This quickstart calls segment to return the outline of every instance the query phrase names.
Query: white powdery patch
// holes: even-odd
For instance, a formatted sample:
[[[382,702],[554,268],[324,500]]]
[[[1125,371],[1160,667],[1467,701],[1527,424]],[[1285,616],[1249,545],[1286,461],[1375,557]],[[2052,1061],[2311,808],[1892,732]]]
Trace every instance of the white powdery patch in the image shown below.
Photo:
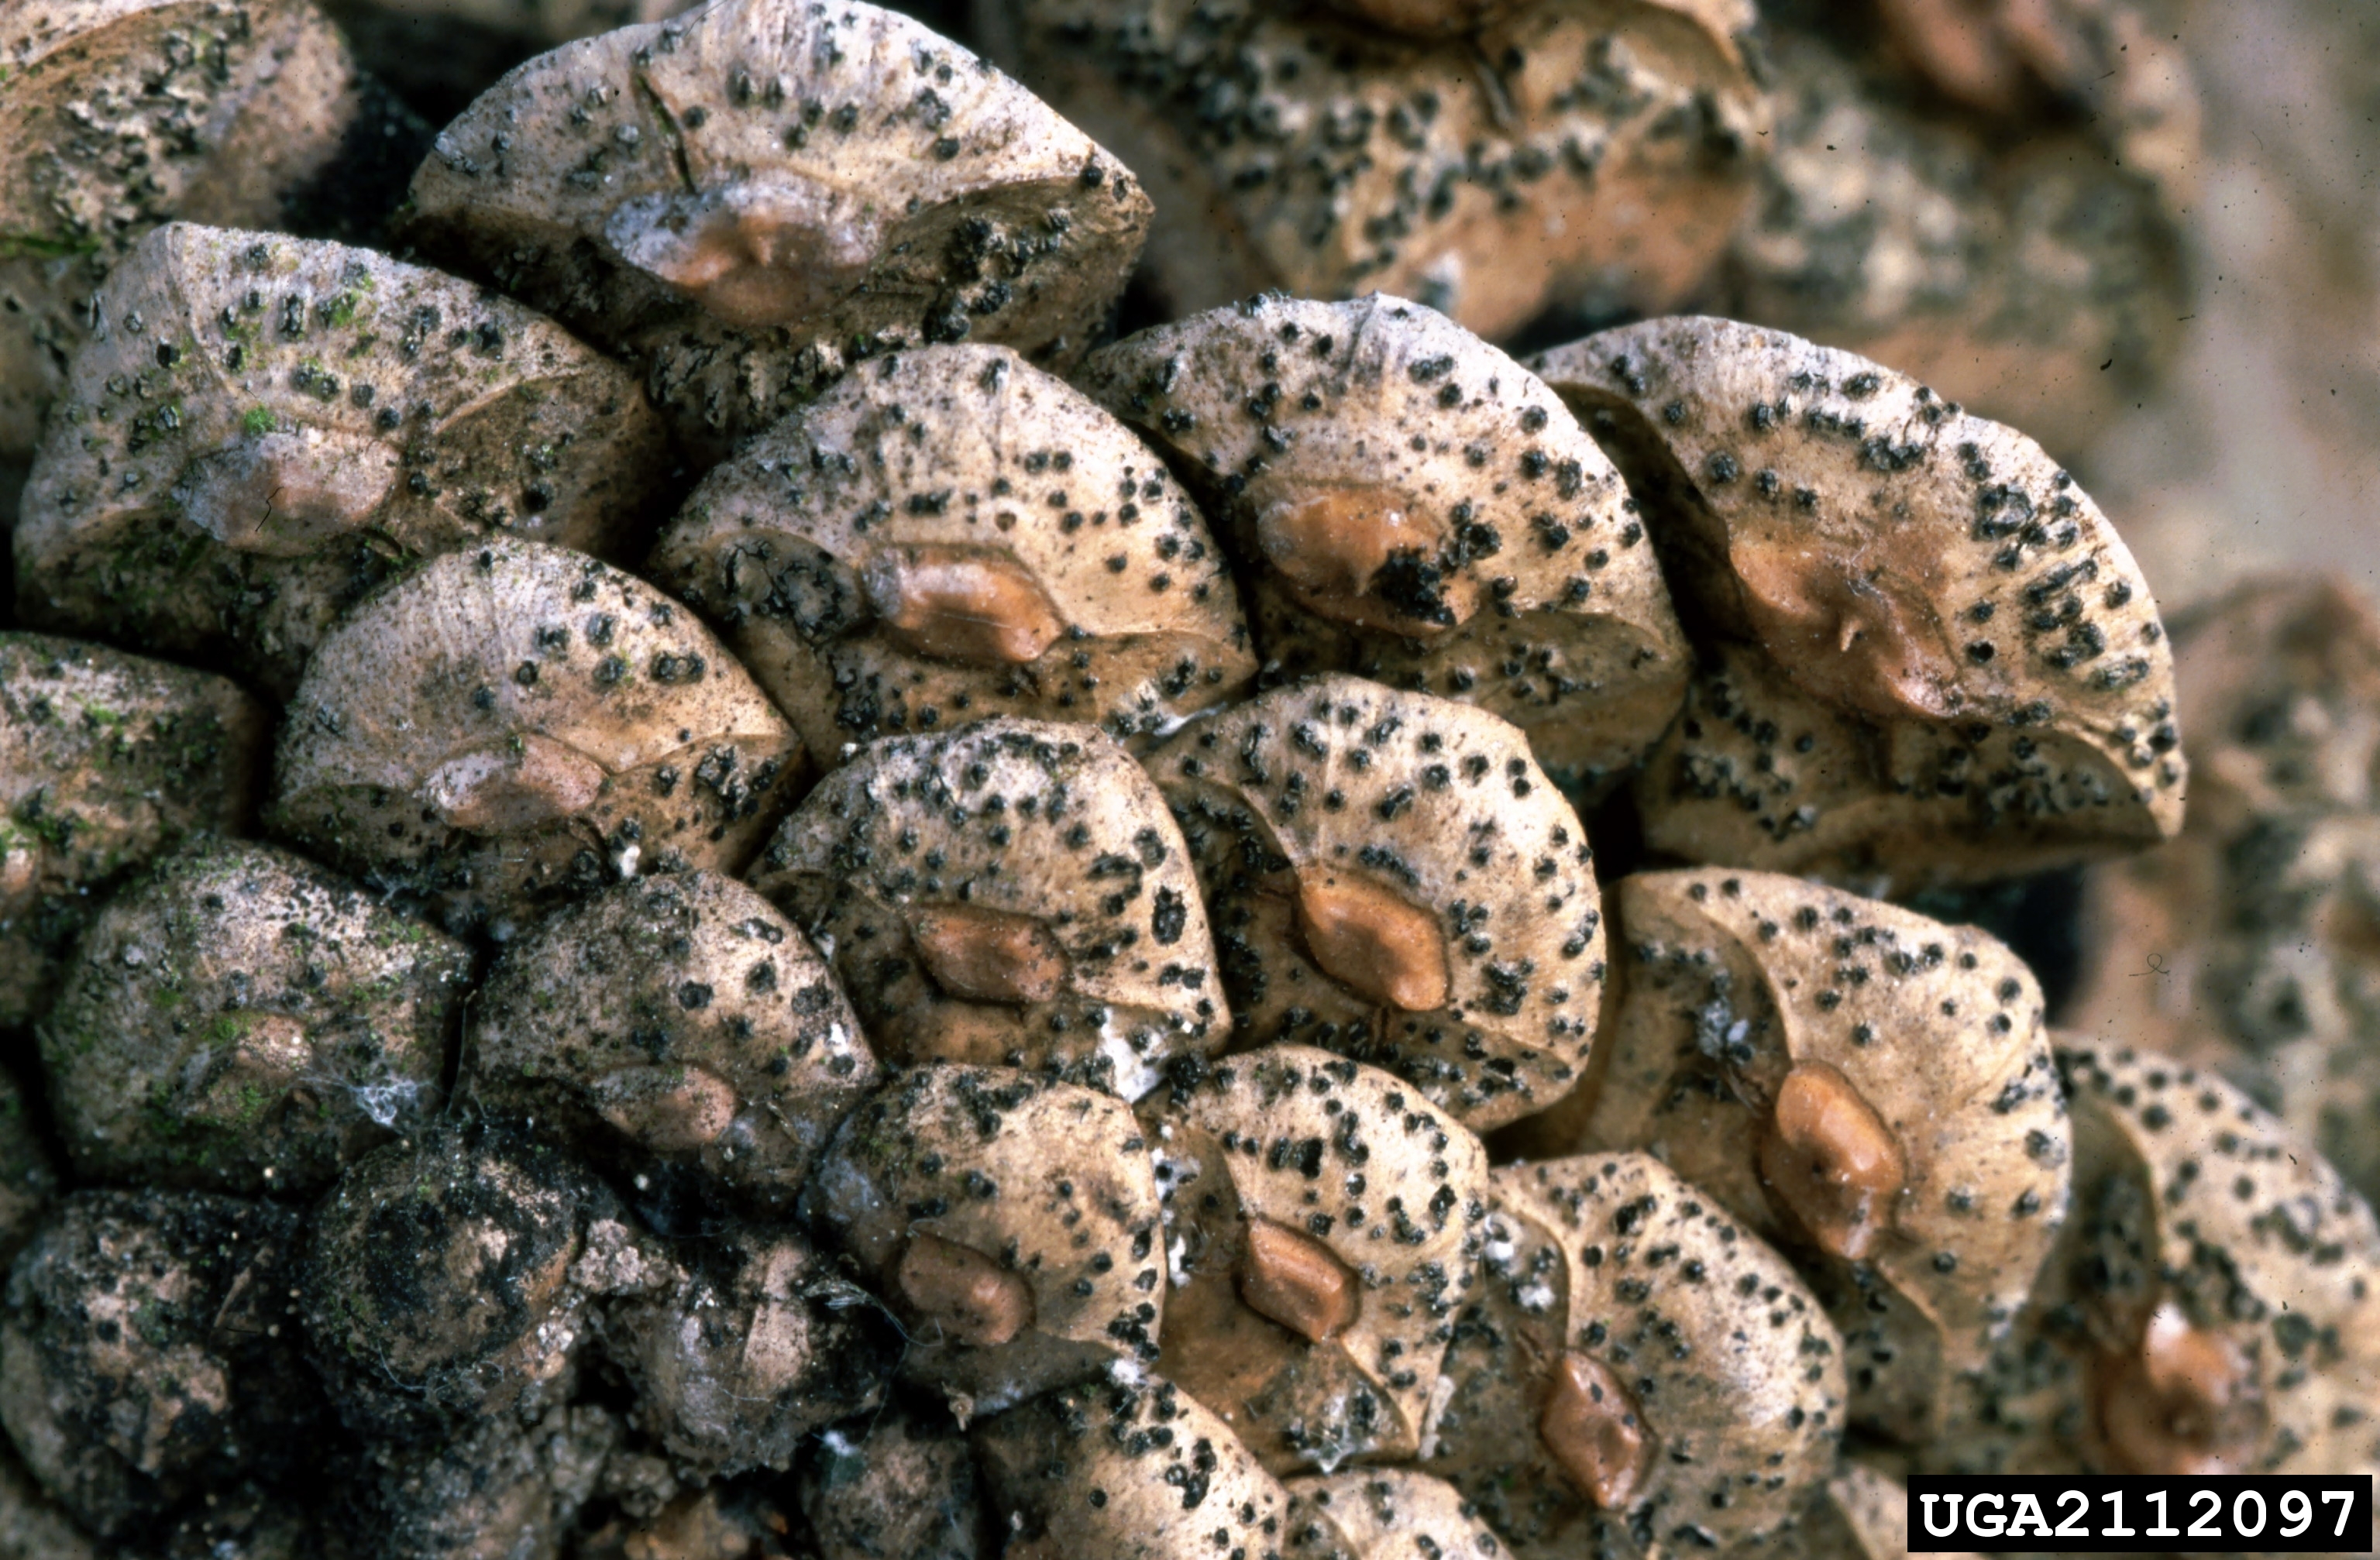
[[[1169,714],[1165,715],[1143,715],[1140,727],[1145,734],[1159,739],[1169,738],[1197,717],[1194,714]],[[1151,709],[1159,702],[1154,693],[1147,691],[1153,689],[1154,683],[1144,683],[1141,705],[1144,710]]]
[[[1434,1458],[1439,1441],[1439,1428],[1441,1417],[1456,1390],[1456,1381],[1451,1373],[1442,1373],[1433,1386],[1427,1404],[1419,1435],[1418,1458],[1425,1461]]]
[[[1153,1090],[1161,1080],[1161,1073],[1135,1049],[1129,1038],[1118,1028],[1110,1009],[1111,1016],[1102,1023],[1098,1049],[1100,1056],[1111,1064],[1115,1092],[1128,1102],[1136,1101]]]
[[[429,1086],[415,1079],[388,1079],[377,1082],[347,1084],[347,1090],[359,1110],[377,1125],[384,1129],[394,1129],[400,1119],[419,1115],[422,1099]]]

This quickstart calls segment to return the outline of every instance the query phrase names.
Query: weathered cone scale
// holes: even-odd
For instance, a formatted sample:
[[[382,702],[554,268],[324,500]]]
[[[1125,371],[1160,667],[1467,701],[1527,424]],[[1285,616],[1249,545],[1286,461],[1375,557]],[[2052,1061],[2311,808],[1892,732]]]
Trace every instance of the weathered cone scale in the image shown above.
[[[977,1467],[965,1436],[943,1416],[918,1406],[897,1405],[824,1431],[799,1468],[800,1505],[823,1560],[984,1560],[1000,1554]]]
[[[0,15],[0,460],[29,456],[40,441],[43,411],[63,388],[68,359],[87,338],[107,339],[122,316],[91,316],[86,303],[117,260],[151,228],[175,218],[239,226],[273,226],[292,197],[333,163],[362,104],[353,63],[338,32],[309,0],[18,0]]]
[[[1153,1360],[1167,1294],[1157,1185],[1145,1134],[1127,1107],[1111,1095],[1004,1068],[939,1065],[911,1070],[849,1117],[812,1181],[811,1208],[904,1325],[903,1373],[988,1414],[1052,1387]]]
[[[622,1142],[664,1164],[693,1166],[769,1207],[789,1207],[838,1122],[881,1081],[881,1070],[829,966],[798,929],[755,891],[711,872],[696,871],[623,882],[555,914],[505,953],[480,991],[470,1018],[470,1092],[484,1103],[578,1128],[595,1141]]]
[[[1753,7],[1652,1],[1496,6],[1415,0],[1333,0],[1359,18],[1245,0],[978,0],[977,19],[993,54],[1140,172],[1158,205],[1146,266],[1165,311],[1175,316],[1273,289],[1332,299],[1378,288],[1427,301],[1485,336],[1502,336],[1554,305],[1601,312],[1673,308],[1702,282],[1748,200],[1768,112],[1745,55]]]
[[[2190,812],[2181,837],[2156,851],[2093,869],[2084,911],[2094,941],[2067,1028],[2166,1052],[2185,1064],[2218,1069],[2317,1147],[2367,1200],[2380,1195],[2380,1137],[2370,1129],[2380,1102],[2380,969],[2370,957],[2372,928],[2380,925],[2380,613],[2366,596],[2332,579],[2274,577],[2253,581],[2176,622],[2173,633],[2182,727],[2192,764]]]
[[[1407,1460],[1417,1455],[1456,1313],[1471,1291],[1488,1189],[1487,1155],[1474,1136],[1394,1076],[1307,1046],[1279,1046],[1210,1065],[1202,1077],[1150,1097],[1140,1108],[1153,1138],[1172,1287],[1165,1305],[1162,1359],[1178,1385],[1228,1422],[1259,1460],[1278,1473],[1336,1469],[1342,1463]]]
[[[1621,327],[1553,351],[1534,365],[1618,454],[1706,657],[1683,714],[1649,757],[1635,788],[1649,845],[1688,858],[1900,885],[1997,877],[2154,844],[2180,828],[2185,765],[2173,742],[2173,658],[2139,568],[2095,505],[2025,436],[1962,413],[1891,369],[1779,333],[1696,317]]]
[[[541,544],[505,540],[440,557],[369,599],[324,641],[299,684],[280,740],[269,825],[282,837],[460,926],[509,934],[531,910],[642,871],[741,867],[784,802],[805,762],[797,737],[742,670],[686,609],[596,560]]]
[[[32,1234],[44,1211],[60,1190],[61,1175],[52,1148],[36,1121],[36,1107],[11,1074],[0,1070],[0,1264],[9,1263]]]
[[[358,1552],[342,1523],[351,1516],[335,1504],[351,1496],[356,1486],[345,1479],[328,1480],[318,1477],[297,1489],[250,1477],[207,1492],[208,1498],[186,1506],[173,1515],[161,1546],[140,1551],[168,1560],[358,1560]],[[386,1556],[387,1548],[369,1552]]]
[[[1090,392],[1164,449],[1193,483],[1251,569],[1250,602],[1259,651],[1283,673],[1336,669],[1474,703],[1523,727],[1544,767],[1564,783],[1598,792],[1621,779],[1675,714],[1691,666],[1640,520],[1615,469],[1548,388],[1508,357],[1427,308],[1377,295],[1340,305],[1269,297],[1143,332],[1096,354],[1084,372]]]
[[[1180,833],[1152,781],[1112,740],[1088,728],[1000,717],[946,735],[883,739],[829,775],[776,833],[749,877],[830,954],[871,1039],[889,1062],[959,1061],[1043,1069],[1134,1099],[1146,1093],[1173,1058],[1219,1049],[1229,1029],[1203,901]]]
[[[413,236],[427,253],[493,282],[643,366],[654,398],[686,438],[716,459],[735,438],[761,430],[859,360],[934,342],[992,341],[1059,368],[1079,356],[1119,293],[1145,236],[1150,203],[1123,166],[993,68],[906,18],[863,4],[821,8],[787,0],[720,0],[682,18],[614,30],[560,48],[514,71],[444,130],[413,184]]]
[[[2080,109],[2094,121],[2094,132],[2130,166],[2173,187],[2177,199],[2193,193],[2200,146],[2200,106],[2185,52],[2160,24],[2167,7],[2118,0],[1882,0],[1876,13],[1889,43],[1929,84],[1963,104],[2003,120],[2020,120],[2051,103]]]
[[[1471,31],[1520,9],[1527,0],[1329,0],[1330,5],[1348,16],[1380,27],[1419,37],[1443,37]]]
[[[1924,1441],[1939,1423],[1952,1378],[1980,1366],[2025,1299],[2066,1215],[2071,1138],[2032,973],[1985,934],[1782,876],[1706,868],[1623,878],[1613,899],[1616,992],[1597,1046],[1603,1077],[1590,1106],[1533,1125],[1554,1150],[1646,1149],[1758,1235],[1794,1254],[1843,1334],[1853,1420],[1904,1440]]]
[[[39,1486],[10,1447],[0,1444],[0,1552],[26,1560],[97,1560],[99,1552],[93,1542]]]
[[[26,1025],[47,1006],[77,934],[105,894],[143,865],[194,833],[241,831],[252,814],[271,720],[264,708],[228,680],[71,641],[21,633],[0,633],[0,1034]]]
[[[1524,734],[1496,716],[1463,704],[1332,674],[1273,692],[1193,725],[1146,761],[1172,804],[1199,870],[1242,1046],[1282,1041],[1318,1046],[1397,1074],[1467,1127],[1479,1131],[1545,1108],[1572,1091],[1584,1076],[1602,996],[1605,948],[1590,849],[1574,812],[1536,765]]]
[[[175,223],[150,235],[116,269],[94,304],[115,323],[77,355],[29,482],[16,539],[20,610],[26,622],[234,669],[285,698],[334,620],[375,585],[427,557],[501,534],[614,556],[638,540],[668,464],[662,429],[633,377],[529,310],[454,278],[343,245]]]
[[[619,1421],[601,1407],[552,1408],[527,1426],[499,1419],[475,1427],[451,1439],[419,1447],[376,1447],[335,1530],[358,1529],[354,1560],[480,1560],[486,1556],[557,1556],[581,1511],[598,1493],[607,1463],[626,1439]],[[303,1560],[320,1551],[303,1549],[286,1560]]]
[[[2143,177],[2148,164],[2110,151],[2100,125],[2044,130],[2059,116],[2024,110],[2025,139],[2011,149],[1982,125],[1900,100],[1825,41],[1786,28],[1767,34],[1777,115],[1753,211],[1732,238],[1721,288],[1730,312],[1886,363],[1978,413],[2033,431],[2070,459],[2090,450],[2155,390],[2185,340],[2179,323],[2192,311],[2177,202],[2158,183],[2187,185],[2187,160]],[[2137,42],[2119,60],[2148,54]]]
[[[576,1542],[572,1560],[771,1560],[785,1555],[784,1540],[794,1526],[788,1501],[767,1481],[752,1480],[710,1484],[684,1492],[656,1511],[647,1514],[639,1498],[636,1514],[622,1513]],[[617,1485],[611,1464],[604,1469],[606,1485]],[[840,1560],[822,1550],[821,1560]],[[941,1556],[923,1555],[919,1560],[942,1560]]]
[[[91,1531],[113,1537],[237,1476],[246,1462],[285,1455],[320,1430],[327,1409],[303,1364],[293,1301],[300,1215],[270,1204],[196,1193],[79,1191],[60,1203],[14,1266],[0,1323],[0,1421],[42,1486]]]
[[[682,1466],[715,1476],[790,1466],[800,1443],[830,1421],[878,1407],[900,1340],[880,1316],[865,1307],[836,1307],[833,1296],[851,1285],[833,1262],[790,1230],[732,1227],[710,1230],[684,1248],[682,1264],[651,1292],[617,1307],[604,1323],[608,1348],[638,1395],[635,1418]]]
[[[1520,1560],[1572,1555],[1667,1554],[1666,1543],[1726,1551],[1767,1540],[1791,1525],[1815,1486],[1832,1473],[1847,1414],[1843,1346],[1822,1307],[1785,1258],[1655,1157],[1631,1151],[1512,1165],[1495,1171],[1480,1286],[1458,1323],[1445,1369],[1453,1386],[1437,1417],[1422,1465],[1457,1487]]]
[[[1813,1493],[1792,1528],[1779,1536],[1765,1551],[1783,1560],[1910,1560],[1909,1493],[1899,1481],[1862,1462],[1845,1458],[1838,1474]],[[1982,1560],[1971,1553],[1943,1551],[1944,1560]]]
[[[712,471],[664,534],[653,558],[656,579],[712,618],[824,762],[848,743],[1003,714],[1096,723],[1124,742],[1163,735],[1189,715],[1243,695],[1257,669],[1228,565],[1189,499],[1158,457],[1096,404],[1003,347],[957,345],[917,349],[847,378]]]
[[[63,1142],[79,1174],[95,1180],[310,1196],[326,1187],[344,1165],[433,1117],[470,972],[468,949],[428,926],[400,916],[302,859],[261,844],[210,840],[167,857],[151,877],[128,889],[101,911],[79,944],[58,999],[37,1030]]]
[[[350,1428],[376,1440],[431,1443],[462,1426],[516,1413],[528,1420],[567,1400],[592,1301],[614,1292],[633,1292],[666,1276],[640,1256],[610,1193],[576,1162],[501,1126],[448,1117],[414,1138],[386,1146],[350,1167],[312,1215],[304,1264],[303,1309],[310,1356]]]
[[[618,28],[661,20],[689,8],[688,0],[336,0],[334,8],[342,13],[375,8],[407,17],[455,21],[510,33],[551,46]]]
[[[1050,1393],[978,1425],[973,1434],[990,1496],[1007,1530],[1006,1560],[1068,1560],[1086,1555],[1115,1556],[1117,1560],[1205,1560],[1237,1551],[1252,1557],[1283,1552],[1289,1498],[1279,1481],[1252,1456],[1225,1421],[1180,1386],[1135,1372]]]
[[[1458,1491],[1439,1478],[1410,1469],[1361,1469],[1290,1480],[1285,1554],[1302,1560],[1498,1560],[1507,1552],[1498,1534],[1489,1530]]]
[[[2362,1473],[2380,1466],[2373,1428],[2380,1401],[2380,1301],[2370,1283],[2380,1239],[2371,1209],[2313,1150],[2229,1083],[2168,1058],[2126,1046],[2061,1051],[2076,1123],[2073,1216],[2019,1336],[1981,1381],[1971,1423],[1930,1450],[1931,1461],[1949,1468],[2075,1469],[2185,1477],[2233,1473]]]

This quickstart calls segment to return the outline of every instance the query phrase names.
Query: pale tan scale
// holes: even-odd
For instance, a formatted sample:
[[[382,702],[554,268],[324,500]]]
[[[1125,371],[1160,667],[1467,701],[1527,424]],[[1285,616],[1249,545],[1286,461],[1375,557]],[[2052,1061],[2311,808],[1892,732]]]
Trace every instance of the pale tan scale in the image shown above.
[[[509,538],[440,556],[372,596],[341,623],[309,663],[281,739],[270,824],[278,836],[383,884],[455,925],[515,934],[536,910],[642,873],[690,866],[732,872],[744,865],[805,772],[798,737],[724,648],[683,606],[589,556]]]
[[[1126,1105],[1110,1094],[1010,1068],[946,1064],[911,1068],[851,1115],[812,1178],[807,1207],[901,1324],[901,1373],[977,1413],[990,1414],[1050,1389],[1147,1366],[1153,1359],[1167,1293],[1157,1189],[1146,1136]]]
[[[603,1333],[638,1396],[639,1422],[683,1466],[714,1476],[788,1468],[801,1445],[832,1421],[880,1408],[898,1337],[878,1314],[832,1304],[838,1284],[849,1283],[832,1258],[789,1229],[721,1225],[654,1262],[660,1275],[605,1318]]]
[[[1356,0],[1298,8],[1244,0],[978,0],[975,21],[991,54],[1140,172],[1158,208],[1144,272],[1166,316],[1177,317],[1273,292],[1333,300],[1378,289],[1424,300],[1486,337],[1502,337],[1550,309],[1660,311],[1687,299],[1714,267],[1749,199],[1770,115],[1755,79],[1753,7],[1737,0],[1609,0],[1538,5]]]
[[[1557,1560],[1586,1552],[1644,1560],[1703,1550],[1758,1554],[1780,1542],[1834,1467],[1847,1412],[1846,1352],[1818,1298],[1789,1262],[1697,1186],[1643,1152],[1602,1152],[1506,1165],[1494,1172],[1479,1286],[1462,1316],[1420,1467],[1451,1482],[1519,1560]]]
[[[678,435],[712,463],[871,357],[959,340],[1002,344],[1061,369],[1080,356],[1120,291],[1145,238],[1150,205],[1126,167],[1012,80],[908,18],[870,6],[813,6],[779,0],[718,0],[691,13],[565,44],[506,76],[443,130],[413,183],[410,234],[428,254],[530,301],[639,366]]]
[[[1691,316],[1617,328],[1542,355],[1532,363],[1614,454],[1695,629],[1703,661],[1680,720],[1651,753],[1633,787],[1650,845],[1681,857],[1906,888],[2003,876],[2153,846],[2180,828],[2186,768],[2179,753],[2150,743],[2174,714],[2173,657],[2144,578],[2107,518],[2036,443],[2015,429],[1972,416],[1892,369],[1773,330]]]
[[[2188,1478],[2217,1474],[2368,1471],[2380,1462],[2371,1441],[2380,1308],[2368,1276],[2380,1240],[2371,1208],[2308,1143],[2216,1074],[2154,1051],[2070,1038],[2058,1059],[2074,1104],[2073,1214],[2007,1345],[1971,1383],[1959,1417],[1920,1462],[1929,1471],[2090,1470]]]
[[[0,1342],[0,1422],[38,1485],[86,1532],[115,1542],[165,1520],[176,1505],[237,1487],[250,1458],[302,1457],[329,1429],[318,1388],[310,1382],[291,1295],[302,1274],[303,1221],[294,1208],[208,1193],[82,1189],[63,1199],[15,1264]]]
[[[261,844],[207,840],[164,856],[152,875],[105,903],[82,937],[55,1002],[35,1029],[69,1157],[85,1177],[253,1195],[319,1193],[353,1160],[431,1119],[443,1102],[443,1082],[469,983],[470,955],[461,944],[373,901],[361,890],[291,853]]]
[[[1140,749],[1195,714],[1244,695],[1257,668],[1229,567],[1196,505],[1156,454],[1093,401],[1003,346],[923,347],[850,376],[743,448],[698,484],[652,554],[655,579],[709,615],[828,764],[849,744],[1002,715],[1092,723]]]
[[[1606,947],[1591,850],[1576,813],[1537,764],[1524,732],[1476,707],[1341,675],[1324,675],[1272,691],[1185,728],[1145,761],[1173,806],[1199,875],[1236,1023],[1234,1049],[1287,1042],[1320,1046],[1395,1073],[1473,1131],[1488,1131],[1557,1105],[1585,1078],[1598,1020]]]
[[[2151,733],[2151,743],[2183,744],[2192,763],[2190,807],[2181,836],[2155,851],[2090,871],[2082,912],[2092,934],[2067,1026],[2078,1034],[2119,1036],[2191,1065],[2214,1069],[2276,1110],[2300,1138],[2313,1144],[2367,1200],[2380,1195],[2380,1137],[2368,1130],[2380,1088],[2380,965],[2369,953],[2380,921],[2380,614],[2366,593],[2336,577],[2265,576],[2188,611],[2174,625],[2179,703],[2172,724]]]
[[[2028,429],[2066,461],[2084,460],[2168,381],[2185,345],[2192,290],[2183,249],[2195,163],[2195,103],[2168,122],[2188,131],[2169,140],[2149,115],[2130,126],[2105,111],[2077,126],[2067,109],[2028,102],[2014,112],[2021,137],[1990,119],[1877,91],[1868,59],[1854,59],[1840,40],[1785,25],[1765,34],[1775,121],[1751,212],[1732,236],[1723,272],[1724,310],[1890,365],[1973,412]],[[2161,38],[2100,39],[2112,52],[2080,95],[2104,93],[2139,61],[2143,79],[2187,86],[2170,28]],[[1892,0],[1878,11],[2012,9],[1997,0]],[[2129,0],[2103,7],[2095,0],[2015,0],[2027,8],[2131,10]],[[2133,155],[2152,139],[2168,143],[2154,158]]]
[[[454,277],[347,245],[177,222],[149,235],[117,265],[98,303],[115,326],[77,354],[28,482],[16,541],[19,607],[28,623],[128,639],[197,663],[223,664],[285,699],[333,624],[375,586],[428,558],[500,536],[615,556],[640,545],[666,472],[664,432],[632,375],[529,309]]]
[[[797,1471],[801,1513],[807,1518],[822,1560],[879,1560],[896,1555],[933,1556],[933,1560],[990,1560],[1001,1554],[978,1469],[965,1433],[941,1405],[895,1403],[821,1437],[817,1455],[803,1457]]]
[[[0,1033],[30,1025],[52,1002],[77,935],[116,886],[142,866],[195,836],[247,832],[261,792],[271,719],[266,707],[228,679],[67,639],[8,631],[0,634]]]
[[[1541,380],[1433,308],[1379,293],[1337,305],[1269,296],[1143,331],[1094,354],[1082,376],[1088,392],[1171,455],[1246,566],[1256,647],[1286,675],[1337,670],[1474,704],[1524,728],[1536,757],[1559,781],[1593,800],[1617,786],[1674,716],[1690,671],[1686,643],[1628,490],[1609,459]]]
[[[1093,727],[1002,716],[944,734],[884,739],[861,749],[824,779],[771,838],[748,877],[829,955],[879,1052],[897,1066],[945,1061],[1032,1068],[1133,1099],[1153,1088],[1172,1058],[1216,1051],[1230,1029],[1203,898],[1181,834],[1157,787],[1118,743]]]
[[[1291,1498],[1282,1551],[1287,1560],[1501,1560],[1505,1547],[1455,1489],[1438,1477],[1412,1469],[1361,1469],[1297,1478],[1286,1484]]]
[[[310,0],[20,0],[0,11],[0,291],[10,302],[0,313],[0,461],[24,460],[41,443],[44,411],[66,388],[68,361],[87,341],[118,339],[115,332],[94,332],[88,301],[142,236],[169,220],[271,228],[287,220],[295,199],[332,166],[364,111],[363,89],[345,40]],[[120,328],[130,322],[122,314],[99,317]]]
[[[671,1274],[648,1236],[629,1226],[613,1196],[578,1163],[506,1124],[447,1116],[357,1161],[316,1207],[305,1230],[301,1277],[294,1288],[309,1357],[342,1421],[360,1436],[437,1445],[510,1414],[533,1419],[569,1401],[600,1301],[625,1300],[663,1284]],[[376,1281],[394,1263],[414,1277],[400,1287]]]
[[[1706,867],[1623,877],[1610,901],[1617,960],[1592,1091],[1516,1128],[1512,1149],[1545,1155],[1633,1149],[1653,1153],[1759,1236],[1792,1254],[1842,1336],[1851,1391],[1848,1420],[1913,1442],[1931,1439],[1956,1411],[1962,1380],[2005,1342],[2069,1215],[2073,1142],[2033,973],[1987,934],[1782,875]]]
[[[1411,1459],[1421,1445],[1452,1322],[1470,1292],[1488,1177],[1485,1149],[1465,1129],[1393,1076],[1311,1047],[1278,1045],[1209,1064],[1203,1080],[1152,1095],[1140,1107],[1162,1193],[1172,1288],[1163,1312],[1162,1359],[1177,1385],[1229,1423],[1262,1465],[1280,1474]]]
[[[1291,1499],[1281,1484],[1255,1459],[1223,1420],[1173,1384],[1152,1375],[1135,1374],[1051,1393],[974,1426],[972,1436],[992,1512],[1005,1535],[1008,1560],[1069,1560],[1094,1554],[1122,1560],[1207,1560],[1237,1549],[1250,1556],[1285,1553]]]
[[[609,1161],[624,1156],[699,1174],[732,1197],[781,1212],[794,1206],[820,1154],[843,1118],[883,1081],[883,1071],[828,962],[797,928],[754,890],[713,872],[684,872],[623,882],[555,913],[504,951],[478,991],[469,1017],[466,1091],[484,1107],[538,1120],[541,1130]]]

